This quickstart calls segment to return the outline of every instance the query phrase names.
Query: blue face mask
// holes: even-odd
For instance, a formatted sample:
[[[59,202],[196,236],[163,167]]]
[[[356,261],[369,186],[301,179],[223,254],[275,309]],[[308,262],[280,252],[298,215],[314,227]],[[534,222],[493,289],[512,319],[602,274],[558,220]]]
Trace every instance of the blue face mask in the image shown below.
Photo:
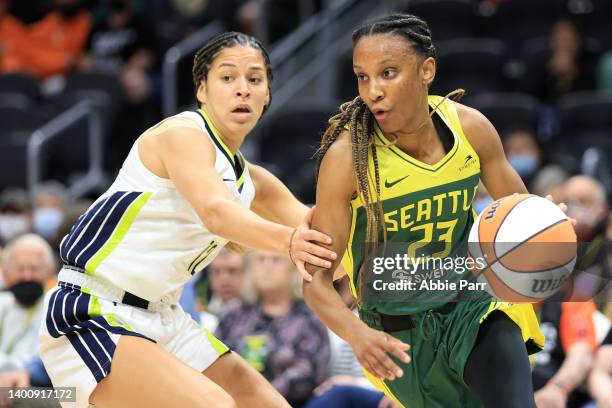
[[[508,160],[511,165],[521,177],[528,177],[532,175],[537,169],[538,165],[538,160],[536,155],[527,153],[517,154],[509,155]]]
[[[33,214],[33,230],[44,238],[50,240],[54,238],[63,220],[63,212],[58,207],[43,207],[35,210]]]
[[[493,202],[493,200],[490,196],[485,198],[475,199],[472,204],[473,209],[475,210],[477,214],[480,214],[487,206]]]

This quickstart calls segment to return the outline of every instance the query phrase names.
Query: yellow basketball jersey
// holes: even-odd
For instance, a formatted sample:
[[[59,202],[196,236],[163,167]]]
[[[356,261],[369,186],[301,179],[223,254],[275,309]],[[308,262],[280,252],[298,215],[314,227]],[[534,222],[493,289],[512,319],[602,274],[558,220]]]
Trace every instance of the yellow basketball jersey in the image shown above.
[[[432,165],[418,161],[395,146],[385,136],[375,123],[377,157],[380,177],[380,199],[384,214],[384,223],[387,234],[387,244],[405,245],[409,257],[421,256],[444,257],[453,254],[459,245],[466,242],[474,217],[471,204],[478,186],[480,174],[480,164],[478,156],[464,134],[454,103],[439,96],[429,96],[429,104],[453,135],[453,146],[440,161]],[[366,219],[364,204],[360,196],[351,202],[352,218],[348,246],[342,263],[350,277],[353,294],[357,293],[358,274],[364,262]],[[390,305],[381,299],[370,301],[362,299],[362,307],[390,314],[412,313],[435,306],[419,301],[412,305],[394,303]],[[370,174],[374,175],[374,164],[371,153],[369,158]],[[382,234],[380,236],[378,245],[382,245]],[[376,191],[372,183],[371,192]]]

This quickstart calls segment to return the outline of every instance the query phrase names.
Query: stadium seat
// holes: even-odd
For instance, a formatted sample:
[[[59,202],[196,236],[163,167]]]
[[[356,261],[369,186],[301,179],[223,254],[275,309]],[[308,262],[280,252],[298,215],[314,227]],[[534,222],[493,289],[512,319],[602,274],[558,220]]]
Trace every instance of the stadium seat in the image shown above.
[[[560,100],[559,105],[560,129],[555,144],[557,152],[579,157],[588,147],[599,147],[608,157],[612,157],[612,95],[606,93],[590,92],[580,92],[565,96]]]
[[[432,93],[443,95],[457,88],[463,88],[469,93],[473,94],[481,92],[496,92],[505,90],[502,70],[505,59],[505,47],[502,42],[494,39],[464,38],[439,42],[438,51],[436,77],[432,85]]]
[[[472,28],[474,18],[473,3],[471,0],[412,0],[406,8],[406,12],[419,16],[427,22],[430,28],[434,42],[461,37],[469,37],[474,35]]]
[[[99,92],[107,95],[112,105],[116,105],[122,102],[124,97],[123,91],[117,76],[94,72],[83,72],[81,73],[75,73],[67,77],[64,90],[64,94],[70,95],[72,94],[78,97],[82,97],[93,91],[93,98],[99,97]]]
[[[260,142],[260,149],[259,160],[266,165],[272,165],[271,169],[276,171],[277,175],[285,182],[291,191],[303,201],[311,203],[315,201],[315,161],[310,159],[319,146],[322,134],[327,127],[328,119],[337,112],[339,103],[332,101],[306,101],[276,112],[268,117],[264,117],[261,124],[257,129],[257,137]]]
[[[37,81],[34,77],[27,75],[14,73],[16,74],[8,74],[0,75],[0,93],[11,93],[24,95],[31,100],[39,96],[39,85]]]
[[[31,105],[31,99],[26,95],[21,93],[9,92],[4,92],[0,90],[0,107],[11,107],[19,109],[24,109]]]
[[[6,133],[17,131],[32,131],[46,122],[47,118],[35,109],[29,109],[12,106],[0,106],[0,139],[2,139]]]
[[[483,93],[473,96],[466,96],[462,102],[482,112],[492,123],[501,134],[510,129],[517,126],[527,126],[535,131],[538,125],[539,108],[539,103],[537,99],[529,95],[518,93]]]
[[[508,47],[508,51],[510,55],[515,55],[519,54],[525,41],[529,39],[548,35],[553,22],[565,12],[565,0],[548,0],[544,1],[522,0],[505,0],[500,2],[494,14],[485,21],[483,32],[484,35],[494,37],[503,41]]]

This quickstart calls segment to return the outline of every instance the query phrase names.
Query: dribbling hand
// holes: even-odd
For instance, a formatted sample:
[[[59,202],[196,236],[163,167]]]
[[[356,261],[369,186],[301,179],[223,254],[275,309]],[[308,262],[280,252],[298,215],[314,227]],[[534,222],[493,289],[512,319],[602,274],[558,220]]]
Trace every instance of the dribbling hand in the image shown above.
[[[403,376],[403,370],[390,358],[388,354],[392,355],[401,361],[407,364],[412,360],[406,352],[410,349],[409,345],[386,333],[365,326],[364,328],[354,335],[350,342],[350,344],[357,359],[364,369],[382,380],[387,380],[391,381]]]
[[[322,268],[329,269],[332,265],[332,261],[337,258],[337,254],[320,245],[316,244],[317,243],[328,245],[332,244],[332,239],[323,233],[310,229],[310,225],[314,214],[314,208],[311,208],[308,212],[302,223],[295,230],[291,238],[289,246],[289,253],[292,260],[296,265],[303,278],[308,282],[312,281],[312,275],[305,270],[305,262]]]

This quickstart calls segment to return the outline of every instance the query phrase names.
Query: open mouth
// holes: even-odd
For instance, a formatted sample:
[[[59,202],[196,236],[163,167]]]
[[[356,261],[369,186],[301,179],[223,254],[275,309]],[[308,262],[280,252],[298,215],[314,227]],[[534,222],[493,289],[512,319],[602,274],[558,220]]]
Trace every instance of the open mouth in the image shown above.
[[[388,111],[383,110],[379,109],[375,110],[374,109],[373,113],[376,119],[380,119],[386,116],[386,115]]]
[[[232,110],[233,113],[249,113],[251,112],[250,108],[246,105],[241,105]]]

